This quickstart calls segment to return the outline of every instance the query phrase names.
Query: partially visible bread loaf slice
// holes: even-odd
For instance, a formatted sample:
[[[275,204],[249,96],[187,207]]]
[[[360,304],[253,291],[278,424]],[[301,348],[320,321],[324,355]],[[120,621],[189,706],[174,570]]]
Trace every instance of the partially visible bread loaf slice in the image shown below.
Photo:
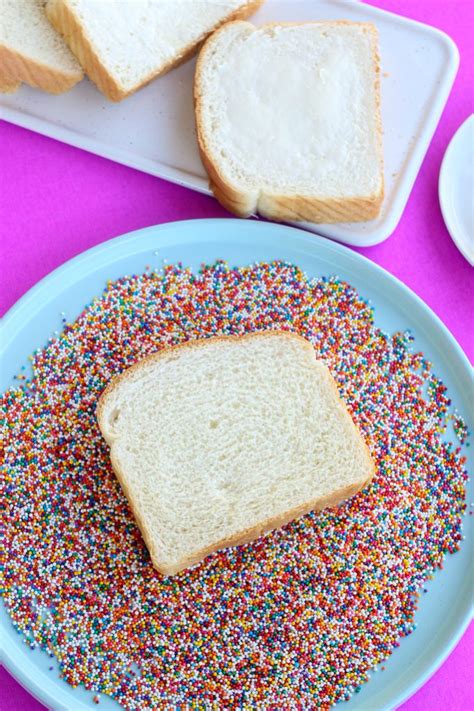
[[[17,91],[21,84],[21,82],[14,80],[10,79],[4,75],[0,75],[0,92],[8,94]]]
[[[46,17],[44,10],[45,0],[0,0],[0,74],[9,80],[10,86],[23,82],[57,95],[68,90],[83,78],[82,69],[62,39],[51,26]]]
[[[48,0],[46,11],[51,23],[61,33],[80,62],[88,76],[110,100],[119,101],[133,93],[152,80],[190,57],[205,38],[225,21],[249,16],[264,0],[124,0],[116,3],[87,0]]]
[[[112,465],[132,508],[155,567],[165,575],[173,575],[219,549],[247,542],[312,510],[334,505],[356,493],[370,481],[374,468],[366,446],[338,394],[337,387],[325,363],[316,360],[311,344],[301,337],[284,332],[274,331],[243,336],[218,337],[191,342],[164,350],[139,362],[110,382],[99,401],[97,416],[101,430],[109,446]]]
[[[228,23],[208,39],[200,52],[195,77],[195,106],[199,147],[215,196],[230,211],[242,217],[257,213],[276,220],[307,220],[313,222],[363,221],[375,218],[381,207],[384,191],[379,86],[379,63],[377,30],[372,24],[341,21],[296,24],[271,24],[257,28],[246,22]]]

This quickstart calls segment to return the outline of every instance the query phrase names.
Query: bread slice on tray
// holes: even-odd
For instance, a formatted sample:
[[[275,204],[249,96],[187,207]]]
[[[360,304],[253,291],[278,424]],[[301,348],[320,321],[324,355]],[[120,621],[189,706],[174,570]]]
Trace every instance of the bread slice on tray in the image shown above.
[[[215,196],[230,211],[242,217],[257,213],[276,220],[303,220],[324,223],[371,220],[379,214],[384,192],[380,105],[378,35],[374,24],[343,21],[323,21],[295,24],[269,24],[258,28],[247,22],[228,23],[207,40],[199,55],[195,78],[195,107],[199,147]]]
[[[170,576],[192,565],[219,549],[247,542],[310,511],[337,504],[358,492],[371,480],[374,468],[368,449],[339,396],[336,385],[325,363],[316,360],[312,344],[299,336],[278,330],[244,336],[217,337],[189,342],[160,352],[139,362],[110,382],[100,399],[97,410],[99,426],[110,447],[111,462],[132,509],[157,571]]]
[[[46,11],[51,23],[61,33],[80,62],[88,76],[110,100],[119,101],[133,93],[152,80],[190,57],[206,37],[224,22],[235,19],[248,17],[264,0],[122,0],[118,3],[93,0],[48,0]]]
[[[45,0],[0,0],[0,76],[9,83],[1,82],[3,87],[9,86],[11,91],[22,82],[57,95],[68,90],[83,78],[83,73],[79,64],[57,32],[51,26],[44,12]]]

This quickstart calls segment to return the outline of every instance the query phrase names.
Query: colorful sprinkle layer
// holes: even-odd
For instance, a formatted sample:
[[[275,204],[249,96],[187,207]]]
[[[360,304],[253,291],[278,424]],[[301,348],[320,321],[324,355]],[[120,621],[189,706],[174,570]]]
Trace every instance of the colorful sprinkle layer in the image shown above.
[[[3,592],[12,621],[31,647],[39,646],[57,657],[63,677],[74,686],[83,684],[95,694],[109,694],[128,710],[195,707],[325,708],[358,692],[370,673],[413,630],[418,593],[448,552],[458,551],[467,477],[460,448],[443,440],[449,418],[455,419],[455,430],[465,439],[466,429],[458,415],[450,415],[446,390],[421,354],[412,352],[409,333],[385,334],[375,327],[372,308],[347,284],[335,278],[310,280],[295,266],[280,261],[233,269],[219,262],[203,266],[198,275],[178,265],[108,283],[105,292],[32,357],[33,378],[2,396],[5,465],[0,492],[4,503]],[[317,357],[325,359],[375,459],[378,473],[370,486],[342,507],[308,515],[254,543],[213,555],[197,567],[168,580],[155,571],[110,465],[94,416],[98,397],[113,375],[160,348],[200,337],[268,329],[281,328],[300,333],[313,343]]]

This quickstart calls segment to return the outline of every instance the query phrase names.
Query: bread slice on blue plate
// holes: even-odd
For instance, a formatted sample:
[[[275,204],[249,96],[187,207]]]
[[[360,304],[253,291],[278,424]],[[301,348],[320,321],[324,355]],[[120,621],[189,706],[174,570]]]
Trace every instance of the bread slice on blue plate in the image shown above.
[[[374,468],[368,449],[346,409],[327,366],[316,359],[311,343],[287,332],[271,331],[244,336],[217,337],[190,342],[163,350],[131,367],[112,381],[101,396],[97,410],[98,423],[110,449],[111,462],[145,540],[154,566],[164,575],[173,575],[220,549],[245,543],[310,511],[337,504],[358,492],[371,480]]]

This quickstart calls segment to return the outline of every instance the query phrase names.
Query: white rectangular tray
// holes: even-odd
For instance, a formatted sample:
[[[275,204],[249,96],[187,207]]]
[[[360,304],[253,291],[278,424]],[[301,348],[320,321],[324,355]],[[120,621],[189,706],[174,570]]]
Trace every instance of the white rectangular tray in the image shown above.
[[[383,116],[386,195],[381,215],[377,220],[364,223],[325,225],[297,223],[300,227],[354,246],[368,246],[383,241],[393,232],[402,214],[415,179],[445,104],[455,77],[459,61],[457,47],[447,35],[430,27],[352,0],[268,0],[252,18],[252,22],[340,19],[373,22],[379,28],[382,63],[382,112]],[[118,105],[108,102],[87,79],[62,96],[52,96],[25,86],[14,95],[0,95],[0,118],[116,161],[208,194],[208,182],[198,154],[194,123],[192,93],[195,59],[159,79]]]

